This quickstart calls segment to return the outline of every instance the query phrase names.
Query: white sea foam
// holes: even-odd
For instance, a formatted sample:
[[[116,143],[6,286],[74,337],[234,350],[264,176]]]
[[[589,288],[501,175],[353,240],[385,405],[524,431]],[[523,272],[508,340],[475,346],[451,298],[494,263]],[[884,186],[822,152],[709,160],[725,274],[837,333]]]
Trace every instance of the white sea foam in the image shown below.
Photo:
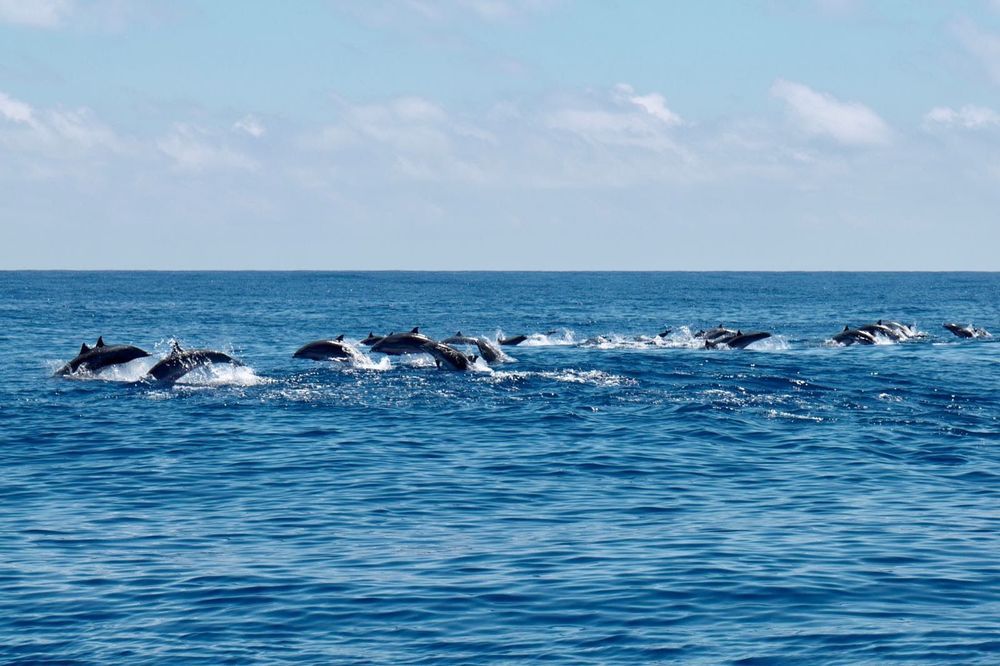
[[[258,376],[250,366],[238,366],[227,363],[210,363],[193,369],[181,377],[173,386],[181,388],[209,388],[223,386],[239,386],[246,387],[269,383],[274,380]]]
[[[517,346],[524,347],[563,346],[577,345],[579,341],[571,329],[563,328],[544,333],[538,332],[528,334],[526,339]],[[498,331],[495,338],[502,338],[507,337],[502,331]]]
[[[636,385],[637,381],[631,378],[598,370],[582,370],[569,369],[557,371],[494,371],[490,379],[495,382],[516,381],[527,380],[533,378],[541,378],[561,382],[577,384],[588,384],[599,386],[611,387]]]

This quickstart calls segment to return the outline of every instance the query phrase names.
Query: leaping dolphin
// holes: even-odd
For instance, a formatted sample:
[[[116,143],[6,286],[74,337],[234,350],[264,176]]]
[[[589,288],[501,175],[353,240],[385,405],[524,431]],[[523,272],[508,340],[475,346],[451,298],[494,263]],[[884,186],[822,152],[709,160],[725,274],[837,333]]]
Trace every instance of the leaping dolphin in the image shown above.
[[[734,332],[716,336],[705,341],[705,348],[713,349],[723,345],[732,349],[743,349],[755,342],[771,337],[771,333],[763,331],[744,334],[739,330]]]
[[[504,354],[499,348],[488,340],[482,337],[474,337],[463,335],[461,331],[457,331],[455,335],[449,337],[441,341],[445,345],[475,345],[479,351],[479,355],[489,364],[493,364],[504,360]]]
[[[497,340],[498,344],[505,346],[515,346],[527,340],[528,335],[517,335],[506,338],[498,338]]]
[[[457,331],[454,335],[444,339],[440,342],[450,345],[459,344],[473,345],[477,344],[477,338],[464,335],[461,331]]]
[[[360,341],[362,345],[371,346],[382,340],[386,336],[377,336],[371,331],[366,338]]]
[[[857,344],[868,345],[872,345],[877,343],[876,338],[869,332],[857,329],[852,329],[846,324],[843,331],[833,336],[833,340],[838,343],[845,345]]]
[[[434,357],[437,368],[446,367],[452,370],[463,371],[470,369],[477,357],[473,356],[468,356],[449,346],[441,342],[429,341],[423,345],[423,351]]]
[[[293,354],[293,358],[303,358],[321,361],[333,360],[342,361],[347,361],[361,358],[361,352],[350,344],[344,341],[344,335],[340,335],[332,340],[317,340],[303,346]]]
[[[857,330],[869,333],[873,336],[881,335],[894,341],[901,341],[907,338],[898,330],[883,324],[880,319],[879,323],[869,324],[858,327]]]
[[[965,326],[953,323],[945,323],[943,326],[957,336],[961,338],[979,338],[992,337],[991,333],[985,329],[975,327],[970,324]]]
[[[94,372],[109,366],[126,363],[139,358],[148,357],[150,354],[139,348],[129,345],[106,345],[101,335],[93,348],[88,347],[86,343],[82,344],[78,355],[58,370],[55,374],[61,376],[75,373],[80,370]]]
[[[424,346],[427,342],[432,342],[431,338],[419,332],[419,328],[415,327],[408,333],[402,333],[398,334],[392,333],[373,344],[371,348],[372,352],[378,352],[390,355],[397,355],[426,353]]]
[[[244,366],[242,362],[225,353],[211,350],[183,350],[178,343],[174,342],[170,355],[160,361],[149,370],[146,377],[164,382],[175,382],[192,370],[215,363],[226,363],[238,366]]]

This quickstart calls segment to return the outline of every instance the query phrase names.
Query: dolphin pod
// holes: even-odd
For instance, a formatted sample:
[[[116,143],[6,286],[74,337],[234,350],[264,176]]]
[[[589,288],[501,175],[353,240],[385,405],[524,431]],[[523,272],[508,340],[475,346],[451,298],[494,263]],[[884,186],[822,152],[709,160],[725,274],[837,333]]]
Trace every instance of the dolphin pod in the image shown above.
[[[469,370],[479,357],[490,365],[510,360],[499,348],[503,345],[516,345],[526,340],[528,336],[497,337],[496,343],[484,337],[464,335],[460,331],[439,341],[431,338],[415,327],[408,332],[377,335],[372,332],[359,342],[370,347],[371,351],[388,355],[427,354],[433,357],[438,368]],[[83,373],[91,373],[152,355],[142,349],[131,345],[107,345],[101,335],[93,347],[83,343],[78,354],[55,371],[55,376],[68,376]],[[175,382],[194,369],[218,363],[242,366],[242,362],[226,353],[207,349],[184,350],[175,341],[170,354],[157,362],[145,375],[145,379],[166,382]],[[911,327],[895,321],[880,320],[853,328],[849,325],[830,337],[832,342],[841,345],[875,345],[881,339],[899,342],[927,336]],[[294,352],[293,357],[321,361],[355,361],[366,357],[343,334],[331,339],[322,339],[307,343]],[[698,331],[692,335],[707,349],[743,349],[755,342],[771,337],[771,333],[763,331],[745,333],[720,325],[716,327]],[[993,337],[987,329],[967,324],[945,323],[943,327],[961,339],[977,339]],[[479,354],[471,356],[460,351],[454,346],[475,346]],[[662,339],[671,334],[672,329],[667,328],[656,335]]]
[[[880,319],[876,322],[867,324],[855,328],[845,325],[844,329],[832,337],[833,342],[847,346],[855,344],[866,345],[877,344],[880,337],[897,342],[904,341],[915,338],[924,337],[919,332],[904,324],[893,321],[884,321]]]

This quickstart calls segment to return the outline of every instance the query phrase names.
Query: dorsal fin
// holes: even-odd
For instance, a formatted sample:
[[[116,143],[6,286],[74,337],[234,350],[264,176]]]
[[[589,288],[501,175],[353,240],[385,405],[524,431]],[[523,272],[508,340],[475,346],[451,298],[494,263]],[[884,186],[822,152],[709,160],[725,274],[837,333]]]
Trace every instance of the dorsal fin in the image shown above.
[[[742,335],[741,330],[738,329],[737,332],[737,336],[738,336]]]
[[[335,339],[335,341],[343,341],[344,339],[344,335],[342,334],[338,336]]]
[[[82,354],[86,353],[90,351],[90,349],[86,344],[86,343],[81,344],[80,352],[78,353]]]
[[[172,353],[181,353],[183,350],[179,344],[176,340],[171,340],[172,349]]]
[[[103,336],[99,336],[99,337],[96,343],[96,347],[104,347],[105,345],[104,341],[103,340]]]
[[[370,330],[368,338],[375,337],[373,331],[371,331]]]
[[[413,334],[419,334],[419,327],[414,327],[411,331],[410,333]]]
[[[462,333],[461,331],[457,331],[455,335],[455,337],[462,337]]]
[[[849,327],[849,325],[845,325],[844,329],[842,330],[846,331],[850,330]]]

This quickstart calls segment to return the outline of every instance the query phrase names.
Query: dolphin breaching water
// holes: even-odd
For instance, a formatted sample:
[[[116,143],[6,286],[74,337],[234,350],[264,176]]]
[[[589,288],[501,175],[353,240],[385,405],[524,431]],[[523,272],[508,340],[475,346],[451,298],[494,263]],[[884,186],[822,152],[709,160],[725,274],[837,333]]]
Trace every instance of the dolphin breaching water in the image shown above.
[[[343,361],[357,360],[362,358],[361,352],[350,344],[344,341],[344,335],[340,335],[336,338],[331,340],[317,340],[304,345],[293,354],[293,358],[302,358],[320,361],[326,361],[330,360]]]
[[[441,341],[442,343],[450,345],[460,344],[473,345],[477,344],[477,338],[465,335],[460,330],[453,335]]]
[[[178,343],[174,342],[171,353],[152,367],[147,374],[147,378],[163,382],[175,382],[194,369],[207,366],[216,363],[225,363],[237,366],[244,366],[242,362],[225,353],[211,350],[183,350]]]
[[[506,338],[498,338],[497,342],[501,345],[506,346],[515,346],[527,340],[528,335],[517,335]]]
[[[426,344],[433,341],[427,336],[419,332],[419,327],[415,327],[408,333],[391,334],[374,343],[371,348],[371,352],[378,352],[389,355],[397,355],[429,353],[423,348]]]
[[[762,331],[749,333],[745,334],[738,330],[737,331],[717,336],[711,339],[706,339],[705,347],[711,349],[723,346],[733,349],[743,349],[755,342],[771,337],[771,333]]]
[[[862,330],[856,329],[852,329],[846,324],[843,331],[833,336],[833,341],[843,345],[859,344],[866,345],[870,345],[878,343],[875,337],[872,333]]]
[[[101,335],[97,341],[94,347],[88,347],[86,343],[82,344],[78,355],[58,370],[55,374],[63,376],[81,371],[95,372],[108,366],[126,363],[136,359],[150,356],[150,354],[139,348],[129,345],[106,345]]]
[[[468,356],[462,353],[446,344],[434,341],[430,341],[423,345],[423,352],[429,354],[433,357],[438,368],[445,367],[452,370],[462,371],[469,370],[477,357],[473,356]]]
[[[734,330],[726,328],[720,323],[718,327],[696,332],[693,337],[704,339],[706,348],[713,349],[723,346],[733,349],[743,349],[755,342],[771,337],[771,333],[761,331],[743,334],[741,330]],[[661,334],[657,337],[666,337]],[[669,330],[663,333],[669,334]]]
[[[473,345],[477,347],[479,354],[488,364],[492,364],[503,361],[508,359],[499,348],[488,340],[482,337],[475,337],[464,335],[459,331],[454,335],[440,341],[444,344],[449,345]]]
[[[972,326],[971,324],[963,326],[955,323],[946,323],[942,326],[958,337],[963,338],[981,338],[992,337],[991,333],[985,329]]]
[[[369,332],[367,337],[360,341],[360,343],[366,346],[371,346],[383,339],[386,336],[376,336],[373,332]]]

